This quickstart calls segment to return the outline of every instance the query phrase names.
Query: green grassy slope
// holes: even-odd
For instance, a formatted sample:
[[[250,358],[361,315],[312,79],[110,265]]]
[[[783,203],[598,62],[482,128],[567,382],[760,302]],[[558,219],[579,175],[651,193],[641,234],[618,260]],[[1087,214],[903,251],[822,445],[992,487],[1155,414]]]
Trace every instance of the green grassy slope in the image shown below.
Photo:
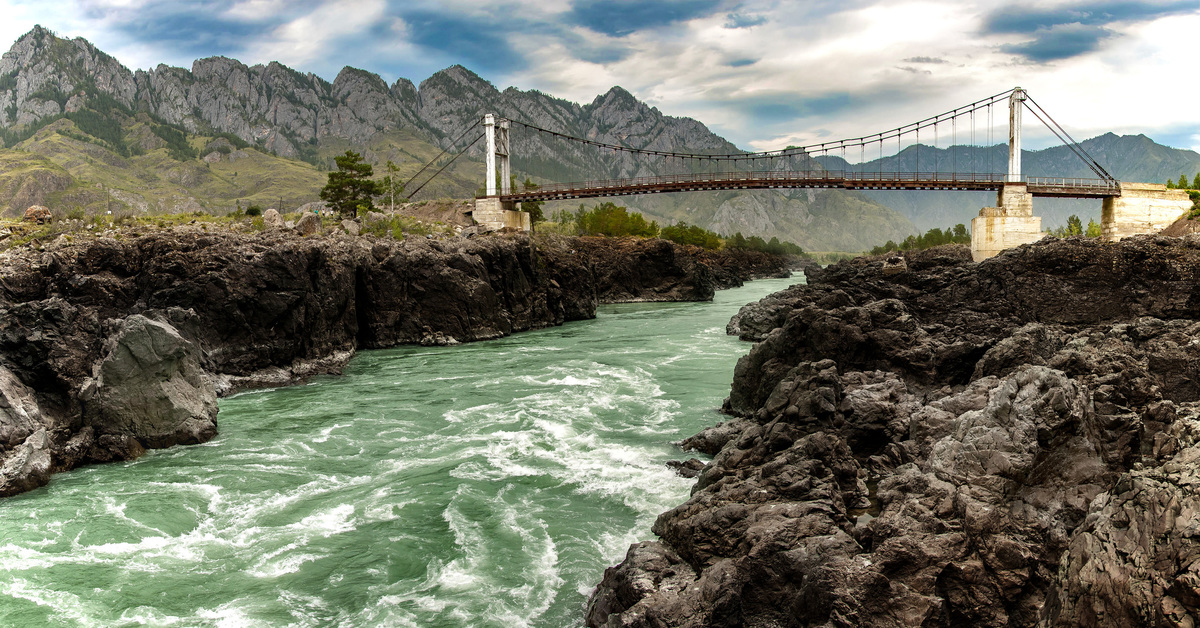
[[[239,148],[216,136],[184,135],[186,146],[170,145],[156,134],[165,127],[143,114],[128,116],[116,114],[107,117],[120,127],[120,136],[107,132],[107,140],[87,133],[72,119],[57,119],[10,148],[0,149],[0,215],[19,216],[29,205],[42,204],[61,215],[73,212],[145,215],[199,211],[223,213],[253,204],[290,210],[317,199],[326,178],[326,172],[307,162],[282,158],[251,146]],[[376,164],[377,175],[382,176],[382,165],[389,159],[399,164],[401,177],[407,179],[441,151],[409,130],[377,135],[364,149],[336,139],[317,145],[318,162],[331,163],[333,156],[355,148]],[[482,164],[461,159],[422,191],[420,198],[470,195],[482,178]],[[420,180],[437,169],[433,167]]]

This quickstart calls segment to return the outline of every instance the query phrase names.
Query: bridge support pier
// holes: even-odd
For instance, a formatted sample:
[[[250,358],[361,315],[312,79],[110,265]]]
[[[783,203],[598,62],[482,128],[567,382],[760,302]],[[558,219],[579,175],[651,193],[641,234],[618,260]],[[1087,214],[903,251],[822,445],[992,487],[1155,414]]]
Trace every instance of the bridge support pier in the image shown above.
[[[505,119],[498,119],[492,114],[485,114],[483,122],[486,139],[485,168],[485,198],[477,198],[472,216],[476,223],[491,230],[510,228],[528,232],[532,227],[530,213],[515,210],[515,203],[510,201],[502,201],[499,195],[507,195],[511,193],[511,176],[509,138],[510,122]]]
[[[1186,192],[1179,190],[1169,190],[1162,184],[1122,182],[1120,197],[1106,197],[1103,201],[1101,227],[1104,241],[1115,242],[1135,234],[1155,233],[1165,228],[1191,210],[1192,202]]]
[[[1028,191],[1025,183],[1007,183],[997,192],[997,207],[986,207],[980,210],[979,215],[971,221],[971,247],[973,260],[977,262],[1019,245],[1034,242],[1041,238],[1041,218],[1033,215],[1032,195]]]
[[[504,228],[510,228],[526,232],[531,231],[532,225],[529,212],[513,210],[514,203],[501,201],[499,197],[488,197],[486,198],[477,198],[472,216],[476,223],[491,230],[498,230]]]

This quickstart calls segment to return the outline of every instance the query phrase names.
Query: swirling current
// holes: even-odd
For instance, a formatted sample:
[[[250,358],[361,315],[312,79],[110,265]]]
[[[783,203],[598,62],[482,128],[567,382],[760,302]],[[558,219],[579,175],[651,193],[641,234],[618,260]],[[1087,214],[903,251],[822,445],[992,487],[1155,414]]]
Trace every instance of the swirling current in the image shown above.
[[[151,452],[134,462],[86,467],[55,476],[47,487],[0,501],[0,626],[454,626],[581,626],[587,596],[607,566],[619,562],[630,543],[650,538],[654,517],[686,500],[692,481],[676,476],[664,463],[691,456],[671,444],[723,419],[716,411],[728,391],[735,362],[750,346],[724,334],[725,324],[741,305],[783,288],[796,280],[764,280],[718,294],[712,303],[602,305],[597,318],[493,341],[440,348],[404,347],[357,354],[341,377],[321,377],[302,386],[241,393],[220,402],[220,435],[206,444]]]

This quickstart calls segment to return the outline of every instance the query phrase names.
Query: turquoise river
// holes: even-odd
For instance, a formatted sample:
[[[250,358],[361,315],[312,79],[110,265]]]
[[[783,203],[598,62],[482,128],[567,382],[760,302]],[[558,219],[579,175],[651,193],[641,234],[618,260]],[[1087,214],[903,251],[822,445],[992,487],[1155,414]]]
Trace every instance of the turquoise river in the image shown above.
[[[595,319],[485,342],[442,348],[404,347],[358,354],[342,376],[321,378],[301,386],[243,393],[220,401],[219,436],[203,445],[154,451],[134,462],[91,466],[55,476],[47,487],[0,501],[0,626],[448,626],[581,626],[588,595],[607,567],[620,561],[630,543],[649,538],[655,516],[687,500],[692,481],[676,476],[664,462],[691,456],[671,444],[723,419],[716,411],[729,390],[734,364],[751,346],[724,334],[725,324],[740,306],[797,281],[768,279],[717,294],[713,303],[603,305]]]

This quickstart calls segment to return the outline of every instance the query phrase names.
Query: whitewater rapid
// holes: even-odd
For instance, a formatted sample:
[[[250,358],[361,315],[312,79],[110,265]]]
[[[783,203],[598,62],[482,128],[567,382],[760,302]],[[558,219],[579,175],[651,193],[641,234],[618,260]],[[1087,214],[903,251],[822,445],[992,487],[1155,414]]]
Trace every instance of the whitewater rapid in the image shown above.
[[[154,451],[134,462],[87,467],[55,476],[49,486],[0,502],[0,626],[580,626],[587,597],[607,566],[619,562],[630,543],[654,537],[649,528],[658,514],[686,500],[692,482],[669,471],[666,461],[690,458],[672,443],[722,419],[716,411],[729,389],[734,363],[750,346],[724,334],[724,325],[740,306],[795,282],[769,279],[718,294],[712,304],[638,304],[601,307],[598,318],[494,341],[441,348],[409,347],[360,353],[340,377],[322,377],[303,386],[243,393],[221,401],[218,438],[202,445]]]

